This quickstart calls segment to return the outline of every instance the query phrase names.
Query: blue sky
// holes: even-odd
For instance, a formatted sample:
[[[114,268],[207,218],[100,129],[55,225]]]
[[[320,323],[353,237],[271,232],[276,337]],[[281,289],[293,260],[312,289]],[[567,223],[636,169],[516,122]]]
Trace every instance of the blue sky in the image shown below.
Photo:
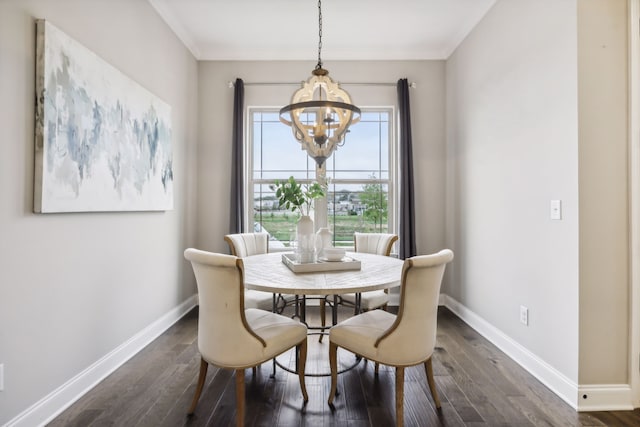
[[[351,127],[343,146],[339,147],[326,162],[327,176],[333,179],[367,179],[372,175],[379,177],[388,178],[388,164],[389,160],[388,139],[388,122],[379,121],[380,113],[363,113],[361,121]],[[270,114],[262,114],[263,121],[259,123],[254,122],[253,130],[254,144],[254,179],[285,178],[293,174],[297,179],[314,178],[315,162],[309,158],[298,142],[294,139],[291,129],[279,121],[277,112]],[[261,168],[265,170],[261,176],[258,172]]]

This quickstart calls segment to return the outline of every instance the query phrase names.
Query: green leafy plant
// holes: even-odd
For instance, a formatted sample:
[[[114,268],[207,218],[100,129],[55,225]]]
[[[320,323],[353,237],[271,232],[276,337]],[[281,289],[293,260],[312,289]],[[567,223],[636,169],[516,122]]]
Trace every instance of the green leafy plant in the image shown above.
[[[302,185],[297,182],[293,176],[290,176],[288,180],[284,181],[276,181],[273,187],[280,206],[292,211],[293,212],[297,211],[302,215],[309,215],[311,208],[314,199],[320,198],[325,196],[325,189],[318,182],[314,182],[308,185]]]

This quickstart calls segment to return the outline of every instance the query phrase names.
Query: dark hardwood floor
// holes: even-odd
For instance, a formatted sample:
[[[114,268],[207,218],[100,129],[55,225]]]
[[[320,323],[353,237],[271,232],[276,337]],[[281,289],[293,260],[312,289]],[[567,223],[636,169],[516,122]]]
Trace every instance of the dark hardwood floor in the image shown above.
[[[433,361],[435,379],[442,403],[442,412],[436,412],[429,392],[424,371],[420,366],[406,369],[405,388],[405,425],[410,426],[640,426],[640,411],[616,412],[577,413],[549,390],[448,310],[442,307],[439,312],[437,343]],[[210,366],[206,384],[195,414],[191,417],[185,416],[195,389],[199,365],[197,346],[197,308],[176,324],[50,423],[51,427],[66,426],[235,426],[235,387],[232,372]],[[381,366],[378,378],[374,376],[372,363],[363,361],[354,368],[339,375],[339,394],[335,401],[335,411],[331,411],[327,404],[330,379],[323,376],[309,376],[306,381],[309,397],[308,405],[303,405],[297,377],[278,368],[275,378],[271,378],[272,362],[262,364],[254,378],[248,369],[246,376],[246,426],[394,426],[394,369]],[[316,336],[310,336],[307,373],[328,373],[328,338],[319,344]],[[355,362],[353,354],[339,351],[340,364],[345,368]],[[280,364],[293,366],[292,352],[279,357]],[[349,310],[340,313],[341,319],[349,315]],[[317,314],[308,317],[312,321],[319,319]]]

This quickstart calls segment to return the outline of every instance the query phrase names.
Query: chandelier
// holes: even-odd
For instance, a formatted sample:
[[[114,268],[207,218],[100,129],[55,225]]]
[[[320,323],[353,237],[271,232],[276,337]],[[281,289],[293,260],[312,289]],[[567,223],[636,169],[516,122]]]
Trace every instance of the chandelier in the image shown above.
[[[314,158],[317,164],[321,169],[326,159],[342,144],[350,125],[359,122],[361,112],[359,108],[352,104],[350,95],[328,77],[329,72],[322,67],[321,51],[322,47],[322,19],[321,0],[318,0],[319,29],[318,62],[309,79],[293,94],[290,104],[280,109],[280,121],[292,128],[293,135],[310,157]]]

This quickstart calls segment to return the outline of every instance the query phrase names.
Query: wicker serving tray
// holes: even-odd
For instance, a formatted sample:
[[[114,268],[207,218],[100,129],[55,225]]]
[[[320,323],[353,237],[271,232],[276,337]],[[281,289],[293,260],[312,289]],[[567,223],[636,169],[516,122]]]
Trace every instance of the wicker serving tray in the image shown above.
[[[346,256],[340,261],[335,262],[325,261],[320,261],[312,263],[300,263],[295,260],[295,254],[287,253],[282,255],[282,262],[292,271],[296,273],[318,272],[329,271],[356,270],[361,270],[361,262],[358,260],[348,256]]]

